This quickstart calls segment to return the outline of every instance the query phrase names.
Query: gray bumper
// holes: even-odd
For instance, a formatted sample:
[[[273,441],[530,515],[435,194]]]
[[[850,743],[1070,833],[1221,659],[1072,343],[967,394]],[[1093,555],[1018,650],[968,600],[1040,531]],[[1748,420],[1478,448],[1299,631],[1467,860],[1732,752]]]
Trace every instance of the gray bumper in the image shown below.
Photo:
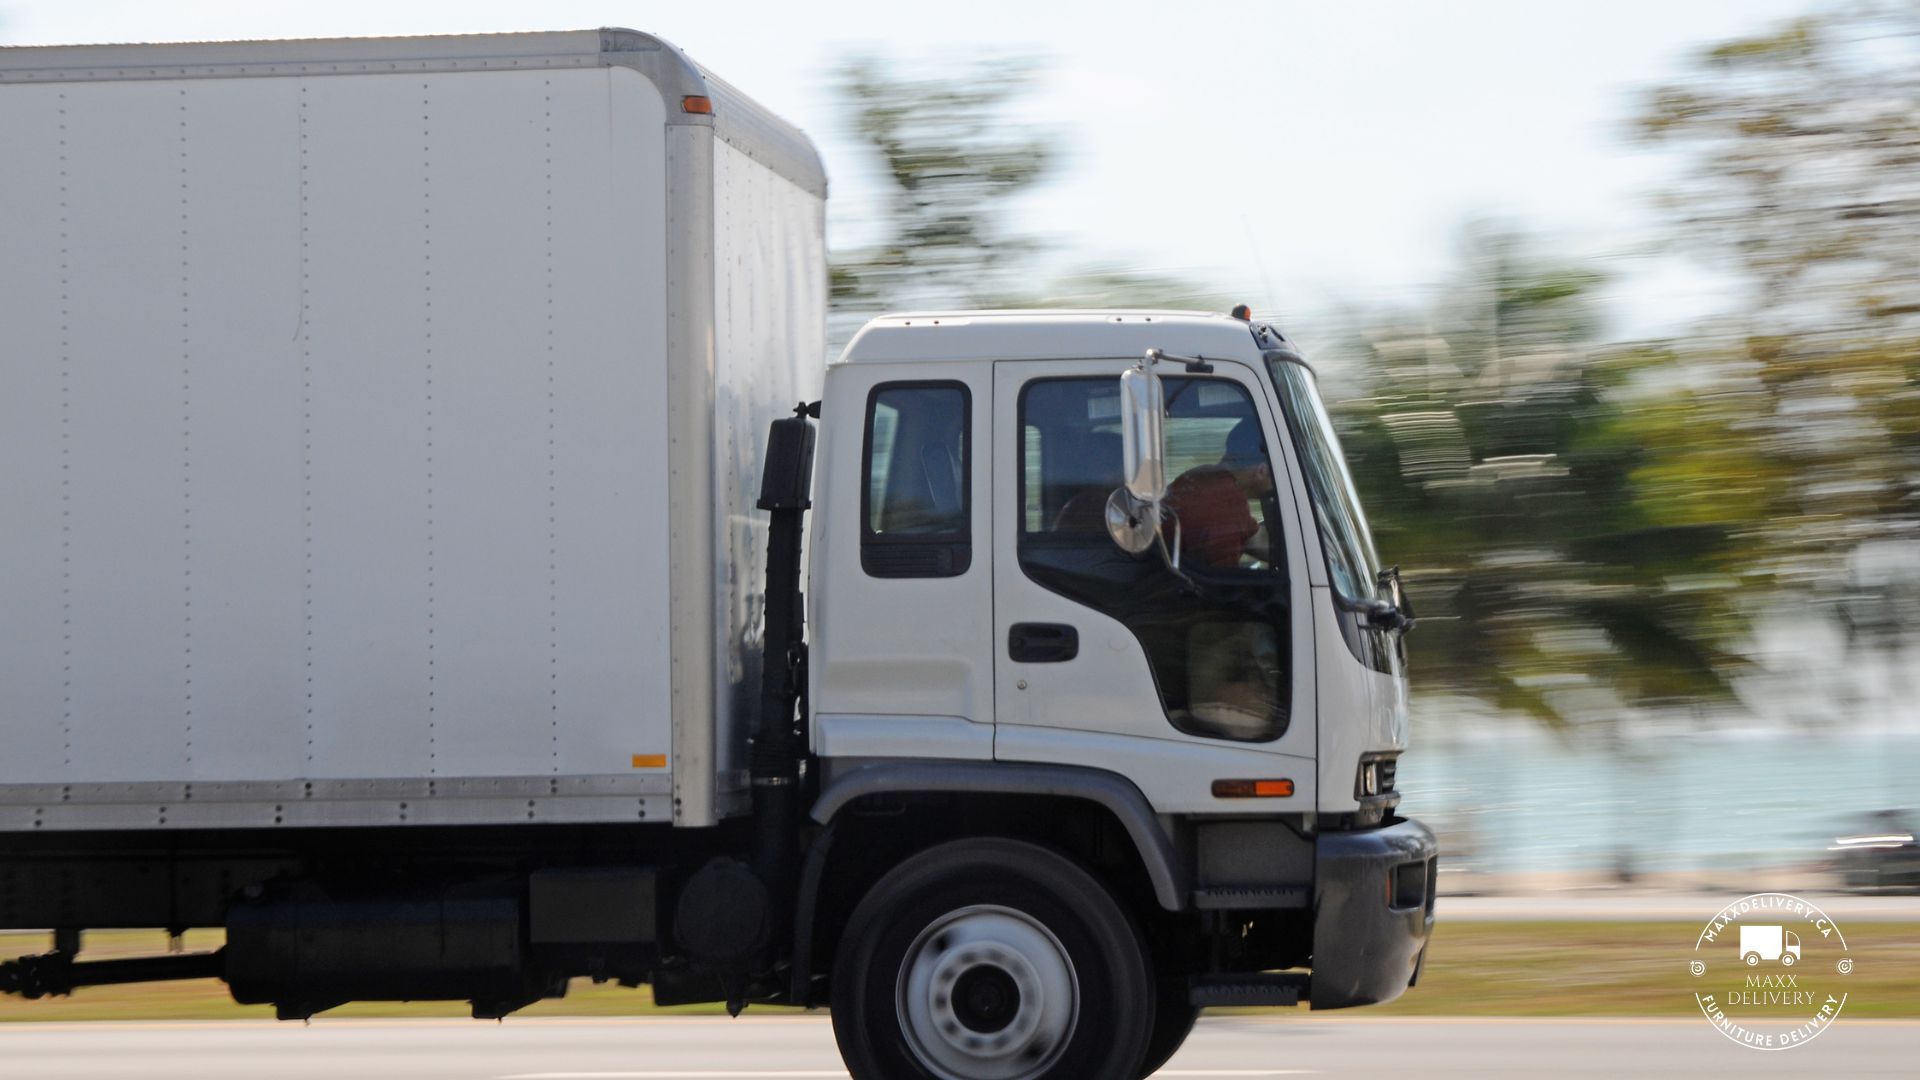
[[[1320,833],[1315,842],[1314,928],[1310,1003],[1317,1010],[1391,1002],[1413,983],[1432,927],[1437,844],[1431,831],[1417,821],[1401,820],[1365,831]]]

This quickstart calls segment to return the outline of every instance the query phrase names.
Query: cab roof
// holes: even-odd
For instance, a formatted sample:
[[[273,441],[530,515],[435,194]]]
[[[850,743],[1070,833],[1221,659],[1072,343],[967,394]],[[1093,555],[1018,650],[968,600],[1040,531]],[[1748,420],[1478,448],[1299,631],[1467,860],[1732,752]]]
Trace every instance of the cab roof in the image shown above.
[[[888,314],[872,320],[851,340],[839,363],[1003,359],[1137,358],[1153,347],[1181,355],[1258,362],[1262,348],[1255,334],[1263,328],[1276,344],[1284,341],[1274,329],[1221,313],[1182,311],[1116,310],[1025,310],[1017,311],[937,311]]]

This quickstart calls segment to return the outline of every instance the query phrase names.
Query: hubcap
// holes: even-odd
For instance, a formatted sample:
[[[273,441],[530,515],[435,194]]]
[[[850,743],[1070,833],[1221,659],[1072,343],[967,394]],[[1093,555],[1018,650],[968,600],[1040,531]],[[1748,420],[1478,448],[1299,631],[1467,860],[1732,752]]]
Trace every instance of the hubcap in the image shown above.
[[[1020,1001],[1018,985],[1004,969],[990,964],[982,964],[962,972],[952,990],[954,1008],[960,1022],[968,1030],[982,1034],[993,1034],[1005,1029],[1018,1012]]]
[[[1051,931],[1027,913],[999,906],[976,905],[949,912],[920,932],[904,957],[896,994],[897,1012],[910,1049],[921,1064],[947,1080],[1020,1080],[1039,1075],[1059,1059],[1072,1035],[1078,1013],[1077,979],[1068,953]]]

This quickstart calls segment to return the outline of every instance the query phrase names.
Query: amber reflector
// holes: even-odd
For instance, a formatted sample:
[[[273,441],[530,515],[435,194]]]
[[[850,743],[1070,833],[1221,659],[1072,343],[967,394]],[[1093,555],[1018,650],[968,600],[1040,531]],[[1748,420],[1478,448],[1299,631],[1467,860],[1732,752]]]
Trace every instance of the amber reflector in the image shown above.
[[[1215,780],[1212,785],[1213,797],[1222,798],[1289,797],[1294,794],[1294,783],[1289,779],[1234,779],[1236,780]]]
[[[710,98],[700,95],[690,95],[682,97],[682,109],[684,113],[701,114],[711,114],[713,110]]]

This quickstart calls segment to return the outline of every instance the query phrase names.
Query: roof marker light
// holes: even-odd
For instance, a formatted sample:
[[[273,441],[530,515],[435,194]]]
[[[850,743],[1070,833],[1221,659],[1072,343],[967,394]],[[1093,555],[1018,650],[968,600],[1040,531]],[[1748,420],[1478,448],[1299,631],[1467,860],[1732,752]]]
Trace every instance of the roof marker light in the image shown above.
[[[682,98],[681,106],[684,113],[711,115],[713,111],[711,99],[703,95],[687,95]]]

